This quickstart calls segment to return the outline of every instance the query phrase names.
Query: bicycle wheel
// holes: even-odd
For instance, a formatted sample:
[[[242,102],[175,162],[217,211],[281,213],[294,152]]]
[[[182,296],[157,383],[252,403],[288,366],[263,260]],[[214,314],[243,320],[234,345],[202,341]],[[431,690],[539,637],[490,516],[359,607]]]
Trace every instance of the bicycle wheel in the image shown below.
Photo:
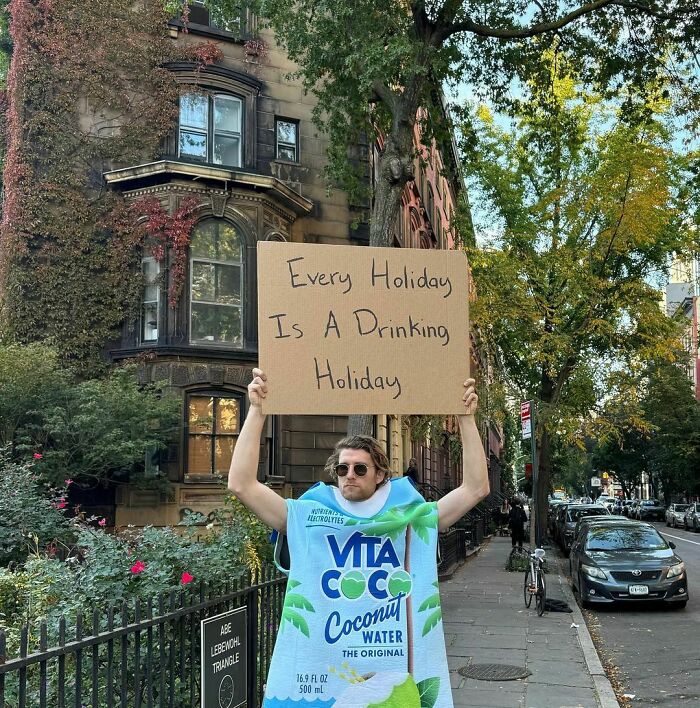
[[[525,572],[524,587],[523,591],[524,593],[524,599],[525,605],[528,609],[531,605],[533,595],[530,588],[531,586],[531,572],[529,567]]]
[[[546,585],[544,573],[540,567],[537,577],[536,604],[537,613],[540,617],[544,613],[546,600]]]

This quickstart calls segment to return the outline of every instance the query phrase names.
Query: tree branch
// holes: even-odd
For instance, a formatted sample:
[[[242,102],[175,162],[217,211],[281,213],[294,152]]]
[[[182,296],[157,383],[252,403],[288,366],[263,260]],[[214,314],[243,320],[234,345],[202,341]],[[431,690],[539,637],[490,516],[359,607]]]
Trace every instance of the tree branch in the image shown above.
[[[436,33],[441,43],[454,34],[466,32],[481,36],[507,40],[528,38],[558,30],[573,22],[581,17],[595,12],[608,6],[618,6],[641,11],[654,16],[660,16],[655,11],[641,3],[630,0],[595,0],[581,6],[557,19],[521,28],[497,28],[479,24],[468,18],[438,29]]]

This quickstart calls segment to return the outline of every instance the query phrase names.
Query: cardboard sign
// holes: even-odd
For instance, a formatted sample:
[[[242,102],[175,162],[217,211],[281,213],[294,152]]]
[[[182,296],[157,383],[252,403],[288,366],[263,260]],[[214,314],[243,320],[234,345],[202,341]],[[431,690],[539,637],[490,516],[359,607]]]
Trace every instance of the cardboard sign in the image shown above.
[[[468,268],[463,252],[266,242],[258,243],[258,318],[260,366],[268,377],[269,392],[263,406],[264,413],[329,414],[463,414],[463,383],[469,373]]]

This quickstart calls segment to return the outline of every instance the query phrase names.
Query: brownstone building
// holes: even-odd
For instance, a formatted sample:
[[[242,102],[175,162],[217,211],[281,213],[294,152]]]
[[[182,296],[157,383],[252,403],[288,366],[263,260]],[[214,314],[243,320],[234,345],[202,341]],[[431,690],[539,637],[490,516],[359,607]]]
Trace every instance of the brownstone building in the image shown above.
[[[267,31],[256,33],[255,18],[246,13],[235,27],[215,27],[205,7],[193,5],[186,29],[178,20],[169,25],[172,43],[200,42],[205,37],[216,42],[224,58],[204,68],[184,61],[167,67],[185,88],[180,99],[178,120],[158,159],[107,170],[104,175],[107,185],[131,200],[153,198],[172,215],[190,198],[196,200],[196,223],[190,237],[183,292],[173,307],[167,298],[176,267],[171,254],[159,261],[145,250],[141,264],[145,283],[138,322],[125,322],[120,340],[108,349],[111,361],[139,358],[143,380],[165,381],[184,398],[182,427],[166,451],[147,461],[145,473],[169,479],[167,493],[123,485],[116,490],[114,524],[176,524],[188,509],[207,514],[220,503],[232,452],[246,411],[246,387],[257,359],[256,245],[260,241],[302,241],[314,243],[367,245],[369,239],[362,213],[351,206],[342,191],[329,188],[323,176],[326,142],[312,123],[314,99],[286,77],[295,69]],[[330,449],[347,428],[347,418],[340,416],[273,416],[268,421],[258,477],[288,496],[296,496],[323,476],[323,467]],[[418,248],[454,248],[452,217],[458,200],[465,198],[453,149],[432,149],[416,165],[416,181],[406,186],[401,217],[396,227],[395,246]],[[412,456],[419,458],[424,482],[442,490],[460,482],[458,469],[444,449],[410,437],[410,418],[377,416],[375,433],[385,442],[397,474]]]

